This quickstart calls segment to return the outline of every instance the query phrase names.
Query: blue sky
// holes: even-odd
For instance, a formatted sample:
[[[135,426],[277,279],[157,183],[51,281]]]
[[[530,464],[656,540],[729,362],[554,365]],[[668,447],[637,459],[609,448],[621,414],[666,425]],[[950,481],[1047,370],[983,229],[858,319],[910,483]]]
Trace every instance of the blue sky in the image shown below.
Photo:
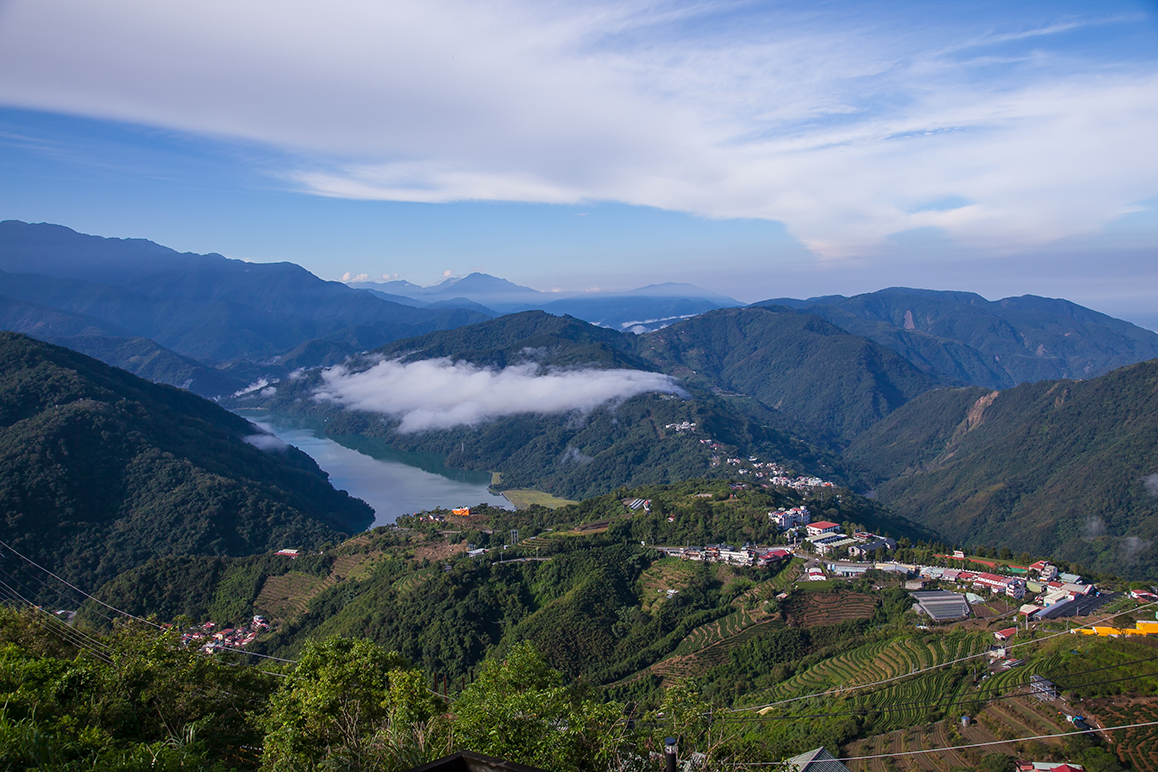
[[[91,234],[146,237],[175,248],[260,261],[291,260],[330,280],[349,274],[400,277],[423,285],[478,269],[541,289],[623,289],[659,281],[688,281],[744,300],[868,291],[893,285],[975,290],[991,298],[1028,293],[1066,297],[1127,318],[1158,320],[1158,7],[1153,2],[891,3],[442,2],[198,2],[0,0],[0,218],[57,222]]]

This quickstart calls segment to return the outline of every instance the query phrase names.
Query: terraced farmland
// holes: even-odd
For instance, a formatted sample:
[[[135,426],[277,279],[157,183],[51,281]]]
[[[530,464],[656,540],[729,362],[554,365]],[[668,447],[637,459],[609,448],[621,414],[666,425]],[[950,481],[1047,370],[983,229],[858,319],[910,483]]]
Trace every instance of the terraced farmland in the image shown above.
[[[797,591],[784,601],[784,610],[789,626],[810,627],[836,624],[845,621],[870,618],[875,613],[876,601],[871,595],[861,593],[841,591],[833,592],[807,592]]]
[[[753,697],[755,703],[769,703],[818,692],[835,691],[837,697],[846,696],[851,699],[850,707],[870,709],[891,709],[878,721],[882,731],[923,722],[956,694],[964,686],[960,668],[945,667],[861,694],[845,690],[902,676],[979,652],[987,645],[984,636],[938,635],[918,639],[870,643],[826,660]]]
[[[328,575],[323,579],[316,576],[293,572],[280,576],[267,578],[254,602],[254,609],[260,611],[276,623],[288,621],[304,613],[312,599],[320,593],[342,581],[366,578],[373,567],[385,555],[379,551],[346,553],[336,557]]]
[[[280,576],[268,578],[254,602],[254,609],[262,612],[275,623],[287,621],[300,615],[306,610],[310,599],[323,589],[324,582],[330,581],[329,577],[325,580],[313,575],[291,572]]]
[[[1110,747],[1122,762],[1130,764],[1134,770],[1158,770],[1158,726],[1152,726],[1112,732],[1106,735],[1112,743]],[[1102,725],[1108,726],[1127,725],[1158,720],[1158,700],[1151,698],[1134,699],[1126,701],[1119,697],[1116,701],[1100,700],[1093,704],[1091,712],[1096,715]]]
[[[958,714],[973,711],[954,711],[954,716],[925,726],[901,729],[854,742],[845,747],[842,756],[853,757],[910,751],[939,749],[964,744],[995,742],[1011,737],[1063,732],[1065,728],[1060,723],[1050,720],[1032,704],[1032,698],[996,701],[985,707],[967,727],[960,727]],[[854,772],[883,772],[891,768],[903,772],[948,771],[953,768],[976,768],[983,756],[993,752],[1019,756],[1016,742],[1010,742],[978,749],[951,750],[892,757],[887,764],[885,759],[850,760],[844,763]],[[1061,740],[1054,739],[1042,741],[1048,748],[1061,748]]]
[[[676,648],[675,654],[680,655],[698,652],[713,645],[733,638],[747,628],[767,618],[766,614],[760,610],[753,611],[741,610],[713,622],[701,626],[693,630]]]
[[[407,596],[412,594],[431,577],[430,569],[423,571],[409,573],[396,581],[390,586],[402,596]]]
[[[719,633],[722,637],[710,639],[706,646],[691,653],[681,654],[677,647],[677,654],[651,667],[651,671],[665,680],[680,680],[701,675],[711,668],[726,661],[732,650],[762,633],[771,621],[765,617],[762,621],[750,622],[741,626],[741,620],[735,614],[719,621],[734,620],[731,626],[724,626]]]

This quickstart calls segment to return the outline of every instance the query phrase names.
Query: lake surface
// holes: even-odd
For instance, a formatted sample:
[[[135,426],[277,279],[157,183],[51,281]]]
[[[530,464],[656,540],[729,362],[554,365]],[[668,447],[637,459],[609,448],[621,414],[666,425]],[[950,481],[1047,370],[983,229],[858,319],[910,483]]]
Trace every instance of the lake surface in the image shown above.
[[[437,454],[399,452],[372,438],[354,435],[331,438],[325,435],[319,422],[306,417],[244,412],[244,417],[270,431],[283,441],[298,448],[312,457],[329,475],[333,486],[365,501],[375,510],[374,526],[392,523],[398,516],[441,507],[450,508],[476,505],[482,503],[509,509],[513,508],[507,499],[488,491],[490,473],[447,468]]]

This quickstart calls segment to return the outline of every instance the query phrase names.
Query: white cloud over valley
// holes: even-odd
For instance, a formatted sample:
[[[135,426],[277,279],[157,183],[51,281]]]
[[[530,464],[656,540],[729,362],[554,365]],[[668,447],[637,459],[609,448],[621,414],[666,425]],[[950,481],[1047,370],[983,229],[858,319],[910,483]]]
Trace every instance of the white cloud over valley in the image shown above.
[[[442,358],[405,363],[395,360],[384,360],[359,373],[339,364],[322,372],[323,385],[315,392],[314,399],[332,402],[347,408],[389,416],[400,420],[399,430],[405,433],[477,425],[488,420],[521,414],[556,414],[572,412],[589,412],[601,406],[649,392],[685,394],[676,380],[663,374],[633,370],[580,369],[546,370],[534,363],[515,365],[500,369],[480,367],[470,363]]]

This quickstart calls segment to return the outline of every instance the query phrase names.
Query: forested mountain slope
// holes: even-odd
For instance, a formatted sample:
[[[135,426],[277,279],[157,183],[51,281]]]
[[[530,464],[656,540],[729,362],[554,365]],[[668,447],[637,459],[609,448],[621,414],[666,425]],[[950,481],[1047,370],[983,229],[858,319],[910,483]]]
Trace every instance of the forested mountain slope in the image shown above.
[[[787,421],[764,407],[765,420],[755,420],[731,402],[702,389],[687,394],[647,393],[612,401],[594,409],[508,415],[470,425],[408,433],[400,431],[398,418],[340,407],[316,397],[325,383],[322,371],[312,370],[263,390],[229,400],[229,405],[317,415],[326,419],[326,432],[332,436],[359,435],[375,438],[398,450],[432,452],[444,455],[448,466],[502,472],[501,488],[534,487],[572,500],[602,494],[622,485],[639,485],[729,474],[727,455],[756,456],[797,470],[844,482],[845,478],[834,456],[786,432]],[[498,369],[517,364],[564,372],[582,369],[655,370],[631,351],[635,337],[573,319],[531,311],[390,344],[344,363],[345,372],[363,372],[385,358],[409,362],[443,358]],[[695,431],[681,431],[670,427],[687,422],[697,425]]]
[[[1115,368],[1158,357],[1158,334],[1068,301],[1029,295],[990,301],[974,293],[897,288],[891,288],[852,297],[831,296],[802,301],[775,299],[758,304],[786,305],[824,318],[843,329],[868,338],[899,353],[927,371],[948,380],[991,388],[1004,388],[1021,383],[1050,379],[1097,377]]]
[[[12,333],[0,333],[0,513],[0,539],[73,581],[91,587],[157,555],[244,555],[286,546],[313,545],[365,528],[372,520],[372,510],[362,502],[334,489],[310,457],[257,432],[246,420],[186,391],[154,384],[80,354]]]
[[[554,316],[542,311],[526,311],[471,325],[398,341],[380,347],[373,353],[390,358],[400,358],[406,361],[447,357],[456,361],[462,360],[483,366],[500,368],[530,361],[549,367],[563,367],[577,365],[605,368],[624,367],[635,369],[652,369],[648,364],[630,353],[631,336],[596,326],[568,316]]]
[[[135,337],[127,330],[93,318],[63,311],[27,301],[19,301],[0,296],[0,329],[21,333],[83,353],[152,381],[182,387],[208,399],[230,394],[244,388],[248,382],[238,380],[216,369],[175,353],[146,338]]]
[[[713,311],[641,336],[634,343],[637,354],[655,367],[701,389],[744,393],[807,427],[818,437],[842,444],[920,393],[936,386],[939,382],[890,349],[841,329],[817,317],[781,309],[752,307]]]
[[[1158,569],[1154,540],[1158,535],[1158,359],[1133,365],[1087,381],[1045,381],[996,392],[979,389],[941,389],[920,396],[854,440],[844,454],[845,461],[879,481],[878,499],[898,512],[963,543],[1004,544],[1133,576],[1153,576]]]

